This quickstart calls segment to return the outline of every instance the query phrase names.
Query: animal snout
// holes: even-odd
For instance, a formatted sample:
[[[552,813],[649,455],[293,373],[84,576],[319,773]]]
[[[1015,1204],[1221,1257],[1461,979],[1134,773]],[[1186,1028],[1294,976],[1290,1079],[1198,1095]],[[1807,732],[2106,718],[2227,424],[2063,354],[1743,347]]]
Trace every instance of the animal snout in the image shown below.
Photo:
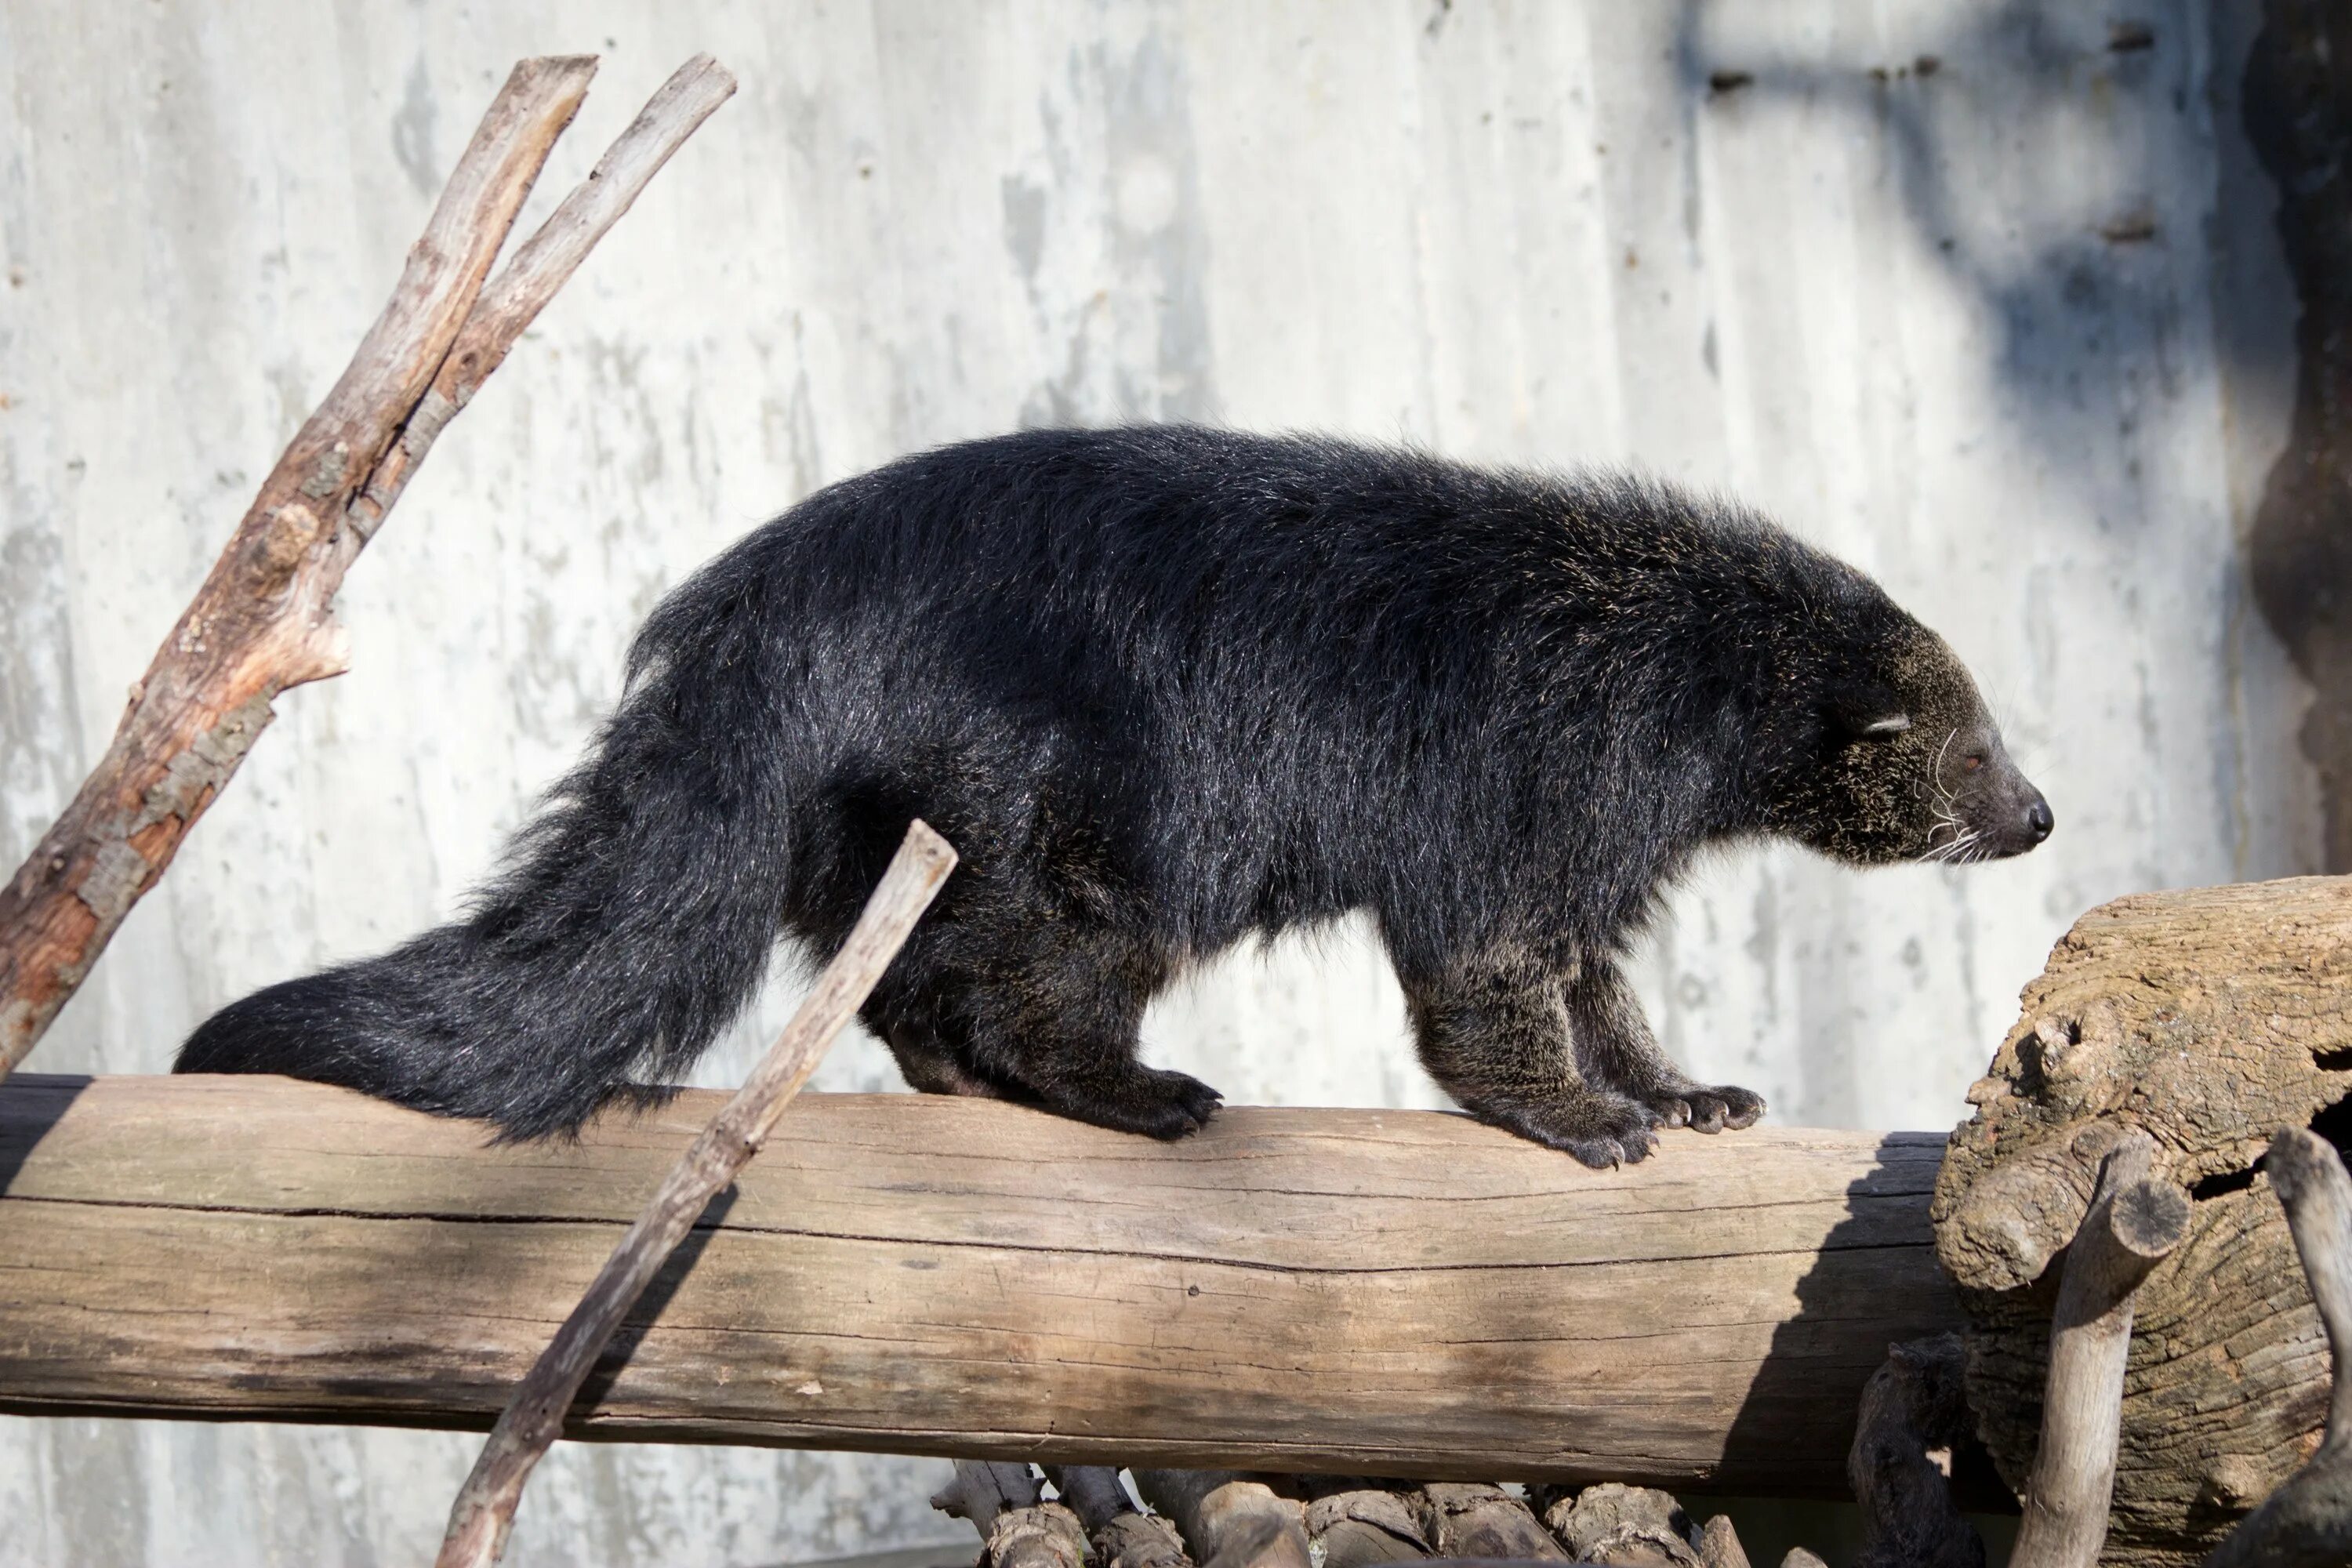
[[[2037,845],[2049,837],[2054,826],[2054,817],[2045,799],[2036,794],[2025,811],[2024,817],[2025,829],[2032,843]]]

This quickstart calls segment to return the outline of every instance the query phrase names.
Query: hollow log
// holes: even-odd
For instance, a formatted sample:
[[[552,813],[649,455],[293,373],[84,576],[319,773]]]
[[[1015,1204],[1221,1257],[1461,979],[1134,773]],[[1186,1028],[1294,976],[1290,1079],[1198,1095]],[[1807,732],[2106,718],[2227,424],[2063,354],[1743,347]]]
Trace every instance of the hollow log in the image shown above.
[[[1591,1482],[1841,1497],[1858,1395],[1888,1344],[1960,1326],[1934,1260],[1926,1211],[1942,1137],[1761,1129],[1709,1138],[1676,1131],[1641,1166],[1601,1173],[1454,1114],[1230,1108],[1194,1139],[1160,1145],[995,1101],[946,1097],[805,1095],[632,1312],[564,1423],[568,1436],[858,1448],[1023,1461]],[[602,1119],[576,1143],[489,1147],[481,1125],[431,1118],[325,1087],[266,1078],[64,1078],[18,1074],[0,1097],[0,1409],[485,1427],[719,1097],[690,1091],[662,1110]]]
[[[2021,1018],[1969,1097],[1978,1110],[1954,1135],[1933,1205],[1939,1252],[1969,1316],[1967,1384],[1979,1435],[2004,1479],[2021,1491],[2035,1461],[2059,1254],[2083,1222],[2103,1159],[2134,1128],[2151,1136],[2153,1173],[2188,1189],[2193,1198],[2186,1238],[2138,1287],[2120,1415],[2120,1447],[2104,1563],[2158,1565],[2193,1563],[2301,1465],[2317,1445],[2330,1400],[2327,1348],[2282,1209],[2255,1163],[2281,1126],[2308,1127],[2340,1142],[2352,1090],[2352,878],[2300,879],[2128,897],[2089,912],[2055,947],[2044,973],[2025,988]]]

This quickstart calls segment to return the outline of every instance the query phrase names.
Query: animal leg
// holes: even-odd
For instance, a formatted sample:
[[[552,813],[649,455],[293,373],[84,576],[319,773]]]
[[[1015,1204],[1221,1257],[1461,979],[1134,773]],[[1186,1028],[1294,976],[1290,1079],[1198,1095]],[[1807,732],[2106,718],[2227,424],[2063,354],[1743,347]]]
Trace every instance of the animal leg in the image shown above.
[[[1186,1074],[1148,1068],[1137,1059],[1143,1007],[1166,977],[1167,966],[1146,945],[1061,907],[1047,908],[1001,883],[975,900],[986,916],[919,930],[867,1008],[867,1022],[890,1045],[910,1085],[928,1091],[988,1095],[1034,1103],[1089,1123],[1169,1140],[1197,1131],[1222,1100],[1215,1090]]]
[[[1586,1079],[1639,1101],[1669,1127],[1687,1126],[1705,1133],[1748,1127],[1762,1114],[1766,1102],[1751,1090],[1730,1085],[1703,1086],[1689,1079],[1659,1047],[1639,1005],[1615,961],[1603,957],[1580,963],[1566,987],[1566,1005],[1576,1058]]]
[[[1171,1140],[1197,1131],[1222,1101],[1216,1090],[1184,1073],[1149,1068],[1138,1059],[1140,1024],[1149,997],[1166,981],[1167,965],[1143,946],[1108,929],[1066,919],[1048,929],[1052,942],[1036,942],[1012,964],[1001,953],[985,984],[976,987],[970,1004],[974,1020],[972,1055],[990,1076],[1009,1080],[1046,1108],[1094,1124]]]
[[[1462,1106],[1481,1120],[1568,1153],[1595,1169],[1638,1162],[1654,1148],[1654,1115],[1632,1098],[1591,1081],[1577,1067],[1559,971],[1528,955],[1516,953],[1469,958],[1431,973],[1401,974],[1423,1061],[1435,1079]]]

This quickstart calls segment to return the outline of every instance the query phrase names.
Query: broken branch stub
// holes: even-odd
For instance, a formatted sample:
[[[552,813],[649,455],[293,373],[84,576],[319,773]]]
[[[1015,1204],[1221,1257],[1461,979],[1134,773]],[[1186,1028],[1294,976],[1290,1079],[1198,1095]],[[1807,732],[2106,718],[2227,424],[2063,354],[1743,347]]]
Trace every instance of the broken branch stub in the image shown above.
[[[2094,1568],[2105,1541],[2117,1460],[2119,1421],[2136,1293],[2153,1268],[2178,1247],[2189,1226],[2190,1201],[2177,1186],[2147,1178],[2154,1141],[2135,1130],[2105,1155],[2091,1206],[2066,1253],[2053,1319],[2040,1442],[2023,1500],[2023,1521],[2011,1557],[2012,1568]]]

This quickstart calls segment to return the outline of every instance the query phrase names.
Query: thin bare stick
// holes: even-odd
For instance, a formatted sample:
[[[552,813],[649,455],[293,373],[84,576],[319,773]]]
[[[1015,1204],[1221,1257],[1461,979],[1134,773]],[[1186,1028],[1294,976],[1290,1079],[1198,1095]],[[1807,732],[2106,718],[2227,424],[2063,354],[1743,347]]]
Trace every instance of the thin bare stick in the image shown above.
[[[2332,1396],[2324,1440],[2309,1460],[2206,1558],[2206,1568],[2320,1568],[2352,1561],[2352,1179],[2333,1145],[2305,1129],[2289,1127],[2274,1134],[2263,1167],[2284,1212],[2328,1341],[2332,1360]]]
[[[532,1468],[561,1431],[565,1414],[622,1318],[716,1195],[756,1153],[830,1043],[866,999],[956,863],[955,850],[924,824],[914,822],[846,941],[751,1075],[682,1155],[507,1405],[453,1507],[437,1568],[483,1568],[498,1561],[511,1529],[514,1510]]]
[[[681,65],[579,184],[485,286],[430,387],[349,509],[355,549],[373,536],[443,428],[465,407],[533,321],[677,149],[737,89],[736,79],[706,53]]]
[[[596,62],[590,57],[525,59],[515,67],[461,157],[388,302],[332,389],[289,444],[194,598],[139,681],[107,752],[72,801],[0,894],[0,1078],[20,1062],[85,976],[133,903],[163,873],[188,829],[226,784],[270,717],[278,691],[345,668],[344,642],[331,603],[359,542],[339,539],[344,510],[436,378],[546,156],[583,99]]]
[[[2135,1291],[2152,1270],[2185,1237],[2191,1211],[2189,1196],[2172,1183],[2148,1178],[2153,1140],[2134,1129],[2105,1155],[2090,1208],[2067,1253],[2053,1314],[2041,1439],[2023,1505],[2023,1521],[2011,1560],[2013,1568],[2094,1568],[2105,1536],[2116,1464],[2124,1375],[2129,1347]]]

